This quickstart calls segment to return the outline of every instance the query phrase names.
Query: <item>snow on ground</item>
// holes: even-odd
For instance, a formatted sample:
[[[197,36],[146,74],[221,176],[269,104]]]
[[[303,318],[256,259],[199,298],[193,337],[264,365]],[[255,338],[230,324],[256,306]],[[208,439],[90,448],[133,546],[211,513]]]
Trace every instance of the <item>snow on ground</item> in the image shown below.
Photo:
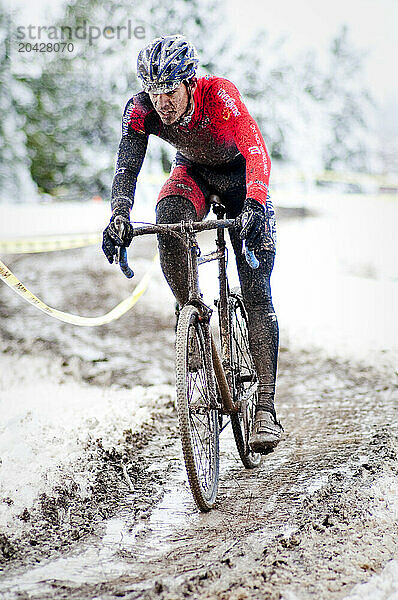
[[[398,338],[396,312],[398,289],[394,225],[397,221],[398,203],[388,198],[319,195],[305,197],[306,208],[313,211],[315,216],[279,221],[279,247],[272,283],[274,300],[280,323],[282,345],[297,348],[317,347],[326,355],[391,367],[398,356]],[[39,493],[50,490],[69,477],[79,486],[81,496],[90,483],[90,476],[81,460],[86,442],[102,438],[106,447],[118,447],[121,432],[132,427],[136,430],[149,419],[161,393],[169,397],[173,393],[170,386],[134,387],[130,389],[103,388],[82,383],[65,376],[58,361],[48,362],[48,357],[21,355],[16,362],[15,356],[1,353],[0,408],[3,417],[0,429],[0,498],[13,501],[0,503],[0,528],[24,526],[15,517],[34,502]],[[101,231],[109,218],[109,205],[93,202],[88,204],[2,205],[3,218],[0,223],[0,239],[24,236]],[[363,587],[355,590],[349,600],[365,599],[388,600],[395,589],[397,563],[392,561],[386,568],[381,580],[375,577]],[[387,479],[372,491],[375,513],[382,519],[392,507],[397,511],[397,490],[395,482]],[[143,297],[153,313],[170,311],[171,294],[156,281],[157,287]],[[203,266],[202,283],[206,301],[210,303],[217,294],[216,264]],[[154,207],[138,199],[134,219],[154,221]],[[231,284],[237,284],[236,274],[232,269]],[[104,269],[115,269],[104,261]],[[24,303],[19,299],[22,314]],[[28,286],[35,292],[34,283]],[[229,263],[233,266],[232,252]]]
[[[21,356],[16,363],[15,356],[1,355],[0,410],[2,417],[0,429],[0,497],[13,501],[0,503],[0,526],[2,530],[13,521],[13,532],[19,520],[13,518],[31,507],[38,494],[48,491],[70,479],[79,486],[79,493],[83,498],[90,484],[90,474],[81,463],[81,472],[76,470],[87,443],[91,440],[101,439],[104,449],[118,448],[121,432],[128,429],[139,430],[143,423],[150,420],[151,412],[162,392],[170,395],[170,386],[157,386],[150,388],[135,387],[130,390],[118,390],[87,385],[65,379],[59,364],[40,357]]]
[[[396,260],[398,249],[395,227],[398,217],[398,198],[347,195],[343,196],[327,195],[308,195],[303,198],[304,206],[315,213],[313,217],[279,223],[279,236],[278,251],[272,280],[274,300],[281,327],[288,337],[289,345],[302,348],[313,346],[321,348],[329,354],[374,364],[396,365],[398,356],[398,266]]]
[[[85,384],[65,375],[61,365],[61,359],[50,362],[49,356],[15,355],[1,353],[0,358],[0,412],[2,416],[0,427],[0,500],[0,529],[5,532],[9,526],[14,533],[23,526],[23,521],[16,518],[26,508],[30,509],[40,494],[44,492],[48,494],[65,480],[72,481],[79,486],[79,496],[83,498],[88,491],[91,476],[83,459],[87,455],[86,446],[88,442],[102,439],[104,449],[118,448],[122,431],[130,429],[137,432],[151,417],[152,411],[159,403],[159,398],[172,396],[173,390],[169,385],[135,386],[128,390]],[[71,203],[15,205],[3,204],[0,225],[0,240],[56,234],[95,233],[101,231],[109,219],[110,209],[108,203],[92,202],[88,203]],[[45,290],[44,299],[57,306],[63,299],[63,289],[50,270],[59,267],[67,280],[78,265],[62,261],[63,253],[55,253],[51,258],[49,272],[42,274]],[[98,356],[90,344],[89,331],[85,342],[76,353],[80,356],[82,349],[87,362]],[[160,292],[153,293],[153,280],[145,298],[149,311],[155,311]],[[160,318],[170,307],[171,296],[165,283],[161,288],[167,297],[157,311]],[[157,375],[156,365],[148,365],[148,379],[151,383],[165,380]],[[120,279],[127,297],[141,278],[140,274],[127,288],[128,280]],[[21,339],[25,336],[26,322],[20,319],[21,331],[14,331]],[[114,285],[114,306],[119,302],[120,290]],[[35,337],[40,335],[32,322],[31,329],[26,334]],[[34,283],[21,277],[34,294],[37,290]],[[140,210],[140,217],[147,220],[153,213],[146,215],[145,208]],[[25,301],[18,299],[21,317],[25,308]],[[116,269],[104,260],[104,271]],[[157,268],[154,279],[162,277]],[[81,269],[86,264],[82,253]],[[45,329],[46,319],[41,326],[41,332]],[[96,314],[105,312],[98,307]],[[37,257],[31,255],[32,265]],[[1,256],[3,260],[7,263],[7,256]],[[138,262],[138,274],[142,270]]]
[[[392,559],[386,566],[380,574],[372,576],[368,582],[355,586],[349,595],[344,598],[344,600],[397,600],[398,596],[398,561]]]

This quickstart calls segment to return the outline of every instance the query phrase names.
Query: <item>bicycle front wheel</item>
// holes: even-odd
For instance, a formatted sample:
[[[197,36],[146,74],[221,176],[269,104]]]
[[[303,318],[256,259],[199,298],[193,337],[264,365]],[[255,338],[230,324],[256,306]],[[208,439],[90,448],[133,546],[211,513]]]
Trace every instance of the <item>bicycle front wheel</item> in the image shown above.
[[[232,373],[232,378],[234,401],[241,403],[241,409],[239,413],[231,415],[231,422],[237,448],[243,465],[249,469],[257,467],[260,463],[262,458],[260,454],[252,452],[248,444],[249,437],[253,426],[257,396],[257,376],[249,345],[248,328],[248,317],[239,291],[232,290],[229,301],[229,310],[231,341]]]
[[[180,433],[185,464],[189,483],[195,502],[200,510],[207,511],[211,509],[215,501],[218,489],[219,471],[219,431],[218,412],[214,407],[211,391],[211,385],[213,375],[211,357],[206,355],[206,346],[198,311],[195,307],[188,305],[182,309],[179,316],[176,339],[176,381],[177,405]]]

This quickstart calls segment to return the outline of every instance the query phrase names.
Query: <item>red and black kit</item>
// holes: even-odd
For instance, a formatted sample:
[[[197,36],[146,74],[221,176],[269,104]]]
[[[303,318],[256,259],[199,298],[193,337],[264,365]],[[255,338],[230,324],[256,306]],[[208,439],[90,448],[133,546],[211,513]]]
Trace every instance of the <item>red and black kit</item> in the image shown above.
[[[259,379],[259,400],[257,408],[274,411],[273,401],[278,350],[278,325],[271,299],[270,277],[274,262],[275,242],[275,218],[268,192],[270,172],[270,161],[266,146],[257,124],[243,103],[236,87],[228,80],[216,77],[205,77],[197,80],[193,95],[192,111],[171,125],[164,125],[145,91],[130,98],[125,108],[122,124],[122,134],[112,188],[113,208],[123,197],[132,207],[137,178],[144,159],[150,134],[157,136],[173,145],[177,151],[170,176],[160,191],[157,208],[157,222],[168,223],[204,218],[209,209],[208,201],[211,194],[217,194],[226,208],[227,217],[234,218],[241,212],[245,198],[252,198],[265,206],[267,221],[266,242],[256,252],[260,265],[256,270],[251,269],[242,255],[242,242],[234,229],[229,230],[234,251],[245,305],[248,313],[250,346]],[[178,301],[182,304],[187,300],[187,279],[185,251],[174,238],[159,235],[159,250],[163,272]]]
[[[236,87],[228,80],[217,77],[204,77],[197,80],[193,96],[193,111],[175,124],[166,125],[162,122],[146,92],[141,92],[130,99],[125,108],[122,124],[122,134],[111,198],[128,197],[133,202],[136,181],[144,159],[149,135],[153,134],[173,145],[177,151],[171,174],[161,190],[157,201],[171,195],[179,195],[188,199],[194,204],[198,218],[203,218],[208,212],[208,199],[211,193],[217,193],[225,205],[229,216],[235,217],[241,210],[245,197],[253,198],[266,206],[268,222],[267,250],[275,251],[275,226],[274,213],[268,192],[270,172],[270,160],[265,143],[257,124],[243,103]]]

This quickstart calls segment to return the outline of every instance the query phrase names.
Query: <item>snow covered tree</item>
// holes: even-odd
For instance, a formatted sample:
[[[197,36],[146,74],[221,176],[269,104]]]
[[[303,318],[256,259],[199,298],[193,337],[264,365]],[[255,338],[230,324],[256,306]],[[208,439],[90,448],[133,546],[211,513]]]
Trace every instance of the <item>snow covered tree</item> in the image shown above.
[[[116,130],[119,119],[119,109],[117,101],[116,84],[118,79],[125,79],[111,66],[116,52],[121,51],[125,42],[121,40],[100,52],[102,61],[98,61],[98,48],[85,40],[72,56],[63,52],[41,57],[39,74],[21,74],[19,80],[33,93],[27,102],[19,102],[20,111],[29,114],[25,127],[27,149],[31,159],[31,176],[42,191],[61,196],[86,198],[93,194],[107,194],[111,180],[113,167],[109,158],[109,148],[115,145]],[[103,22],[113,14],[111,3],[94,3],[90,1],[67,5],[65,21],[72,30],[88,21]]]
[[[213,0],[148,0],[132,8],[130,0],[73,0],[65,3],[65,14],[57,25],[75,28],[85,24],[124,26],[130,21],[144,26],[145,39],[118,39],[74,40],[74,53],[37,53],[32,64],[22,64],[11,72],[4,45],[0,60],[0,105],[9,118],[0,125],[1,182],[15,191],[22,188],[22,181],[32,180],[42,192],[48,192],[58,196],[86,198],[94,194],[109,195],[120,132],[120,120],[123,108],[129,97],[141,89],[135,73],[137,52],[152,38],[161,35],[179,33],[186,35],[197,47],[201,61],[199,75],[210,73],[230,78],[238,87],[250,111],[259,123],[273,158],[292,162],[296,167],[362,169],[367,167],[370,137],[368,127],[371,103],[360,82],[360,54],[351,48],[346,29],[334,40],[327,69],[320,67],[315,54],[290,58],[282,40],[273,41],[266,31],[258,33],[244,45],[232,44],[226,26],[226,3]],[[155,138],[150,143],[144,168],[156,172],[169,169],[175,151]],[[7,18],[3,9],[0,23],[5,32]]]
[[[331,48],[329,64],[326,68],[320,66],[318,58],[314,51],[290,59],[282,41],[271,41],[267,32],[261,32],[242,49],[231,64],[231,77],[241,90],[249,108],[259,123],[273,158],[291,162],[299,168],[314,170],[325,168],[369,169],[369,156],[372,146],[372,133],[368,130],[371,120],[372,102],[361,81],[361,55],[350,46],[347,29],[345,27],[334,41]]]
[[[0,3],[0,108],[2,116],[0,123],[0,200],[13,201],[28,201],[37,197],[35,186],[32,181],[30,173],[30,162],[26,146],[26,136],[23,129],[26,121],[25,117],[18,109],[18,98],[25,97],[28,92],[20,85],[11,68],[11,15],[5,12],[4,7]]]
[[[374,133],[369,129],[370,114],[373,110],[373,103],[369,93],[364,87],[361,78],[362,62],[363,58],[360,53],[352,48],[349,41],[348,29],[344,27],[337,37],[333,40],[330,53],[330,63],[322,84],[322,88],[319,92],[319,98],[329,117],[329,134],[323,150],[323,158],[325,167],[329,169],[340,168],[368,171],[370,164],[370,157],[374,141]]]

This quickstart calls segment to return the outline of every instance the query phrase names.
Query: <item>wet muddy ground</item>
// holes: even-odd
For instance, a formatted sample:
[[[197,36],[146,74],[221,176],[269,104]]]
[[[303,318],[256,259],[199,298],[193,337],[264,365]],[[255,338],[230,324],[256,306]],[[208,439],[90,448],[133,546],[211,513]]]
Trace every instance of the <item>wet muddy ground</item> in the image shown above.
[[[240,465],[229,428],[222,434],[221,479],[218,505],[208,514],[199,514],[190,496],[183,468],[174,406],[173,377],[174,318],[172,300],[156,272],[152,287],[131,313],[114,323],[97,329],[81,329],[56,322],[26,304],[3,285],[0,289],[0,334],[2,358],[18,378],[18,362],[40,355],[42,361],[57,365],[59,385],[79,384],[83,403],[86,386],[100,386],[116,390],[140,386],[148,397],[148,418],[138,430],[121,429],[117,448],[109,448],[99,439],[92,439],[79,455],[79,471],[90,473],[90,493],[83,494],[71,478],[62,485],[42,492],[18,517],[18,527],[0,533],[0,598],[14,599],[77,598],[82,599],[141,598],[169,600],[190,597],[194,598],[296,600],[345,598],[356,584],[367,581],[398,554],[397,415],[397,374],[374,366],[333,359],[318,351],[294,351],[281,344],[277,404],[286,435],[278,447],[255,471],[247,471]],[[10,257],[8,263],[25,284],[54,307],[82,314],[103,314],[132,289],[115,270],[102,270],[101,256],[89,249],[36,256],[33,264],[30,256]],[[149,266],[154,251],[149,241],[137,243],[135,266],[138,278]],[[11,498],[2,497],[1,503],[13,502]]]

